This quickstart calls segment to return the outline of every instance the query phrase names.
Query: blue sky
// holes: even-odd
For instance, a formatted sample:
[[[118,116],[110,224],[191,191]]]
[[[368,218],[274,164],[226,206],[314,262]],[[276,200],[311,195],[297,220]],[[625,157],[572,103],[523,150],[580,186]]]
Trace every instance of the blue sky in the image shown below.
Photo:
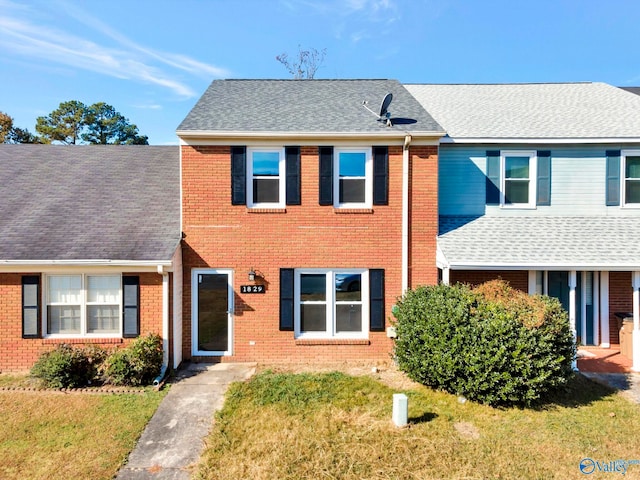
[[[14,125],[35,132],[35,117],[48,114],[66,100],[79,100],[87,104],[104,101],[126,116],[154,144],[176,144],[175,129],[212,80],[219,78],[291,78],[287,71],[274,57],[284,52],[294,55],[300,48],[326,49],[326,57],[315,78],[394,78],[406,83],[480,83],[602,81],[620,86],[640,85],[640,3],[636,0],[185,0],[54,0],[32,1],[0,0],[0,110],[14,117]]]

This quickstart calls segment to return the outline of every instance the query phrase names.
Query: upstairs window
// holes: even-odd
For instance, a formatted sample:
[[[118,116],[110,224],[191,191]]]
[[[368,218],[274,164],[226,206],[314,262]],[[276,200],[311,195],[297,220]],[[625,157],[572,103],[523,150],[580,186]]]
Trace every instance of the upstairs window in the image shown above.
[[[507,208],[534,208],[540,205],[550,205],[551,199],[551,157],[549,151],[487,151],[487,158],[486,205],[497,205]]]
[[[623,152],[623,168],[624,176],[622,192],[623,190],[623,199],[624,205],[636,206],[640,206],[640,151],[630,151],[628,152]]]
[[[336,149],[334,157],[334,191],[339,194],[334,196],[334,207],[341,207],[370,208],[372,204],[372,166],[371,149]]]
[[[271,149],[251,148],[247,150],[248,161],[247,164],[247,207],[283,208],[285,205],[285,170],[284,149]]]
[[[535,152],[508,152],[502,152],[501,159],[501,169],[503,174],[502,205],[509,206],[535,206]]]

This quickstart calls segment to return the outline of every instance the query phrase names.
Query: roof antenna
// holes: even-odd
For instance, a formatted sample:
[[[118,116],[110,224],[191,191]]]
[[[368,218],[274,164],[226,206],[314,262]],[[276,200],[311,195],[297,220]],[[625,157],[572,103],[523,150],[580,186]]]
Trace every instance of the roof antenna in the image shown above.
[[[366,100],[362,102],[365,109],[366,109],[378,118],[378,121],[384,121],[388,127],[392,126],[391,115],[388,108],[393,98],[392,93],[387,93],[383,99],[378,113],[372,110],[367,106],[368,102]]]

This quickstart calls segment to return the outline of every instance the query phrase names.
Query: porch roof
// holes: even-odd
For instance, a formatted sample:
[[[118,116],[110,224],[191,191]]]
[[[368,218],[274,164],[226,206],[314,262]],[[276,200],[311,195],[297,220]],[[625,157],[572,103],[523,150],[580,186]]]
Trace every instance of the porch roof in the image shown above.
[[[608,270],[640,270],[640,222],[632,216],[550,217],[440,216],[438,243],[438,266],[442,268],[460,269],[485,269]]]

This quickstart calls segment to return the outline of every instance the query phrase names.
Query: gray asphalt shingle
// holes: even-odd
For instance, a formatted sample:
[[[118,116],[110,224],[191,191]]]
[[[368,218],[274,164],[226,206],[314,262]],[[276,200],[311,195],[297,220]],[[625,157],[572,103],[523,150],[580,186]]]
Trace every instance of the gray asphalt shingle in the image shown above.
[[[456,85],[414,84],[405,86],[440,124],[452,139],[594,139],[638,139],[640,135],[640,96],[613,86],[598,82],[590,83],[506,84],[464,84]]]
[[[324,133],[367,133],[384,135],[405,132],[415,133],[422,132],[441,134],[443,130],[437,123],[406,90],[398,81],[392,80],[214,80],[178,128],[178,134],[194,132],[224,133],[228,132],[313,134]],[[393,100],[389,108],[394,126],[387,127],[363,107],[363,101],[367,101],[370,108],[375,111],[379,109],[382,100],[387,93],[393,93]]]
[[[513,216],[505,217],[493,216],[471,217],[455,216],[440,216],[438,247],[451,265],[490,265],[494,267],[527,266],[565,267],[596,266],[611,268],[640,269],[640,222],[634,216],[596,216],[564,217],[532,216],[523,217]]]
[[[181,237],[180,214],[180,194],[179,147],[137,146],[0,145],[0,260],[94,260],[165,261],[170,260]]]

